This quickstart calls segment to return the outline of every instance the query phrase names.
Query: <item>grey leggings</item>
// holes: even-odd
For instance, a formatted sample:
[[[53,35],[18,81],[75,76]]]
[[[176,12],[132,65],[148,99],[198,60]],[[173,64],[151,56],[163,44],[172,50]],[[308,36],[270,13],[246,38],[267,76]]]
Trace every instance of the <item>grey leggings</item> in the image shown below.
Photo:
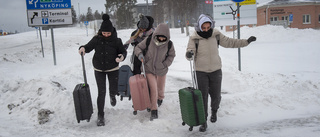
[[[199,90],[201,90],[203,98],[203,100],[205,111],[205,117],[207,120],[208,114],[208,94],[210,95],[211,99],[211,111],[217,111],[219,107],[221,99],[221,88],[222,76],[222,72],[220,68],[219,70],[209,73],[204,72],[196,71],[198,84]]]

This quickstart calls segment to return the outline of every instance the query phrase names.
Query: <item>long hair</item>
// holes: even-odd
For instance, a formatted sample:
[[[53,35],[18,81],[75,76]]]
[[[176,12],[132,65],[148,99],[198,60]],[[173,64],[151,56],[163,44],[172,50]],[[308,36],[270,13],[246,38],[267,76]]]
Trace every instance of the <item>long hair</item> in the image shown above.
[[[142,30],[141,29],[137,29],[139,30],[130,38],[132,39],[136,39],[139,35],[140,32],[141,34]]]

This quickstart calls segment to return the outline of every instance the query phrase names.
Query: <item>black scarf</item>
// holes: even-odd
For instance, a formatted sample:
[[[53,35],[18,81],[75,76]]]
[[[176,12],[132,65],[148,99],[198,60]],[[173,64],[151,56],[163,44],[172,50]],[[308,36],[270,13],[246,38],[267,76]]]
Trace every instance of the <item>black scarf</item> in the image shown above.
[[[212,28],[210,29],[206,32],[200,32],[202,31],[196,33],[198,34],[198,35],[206,39],[207,39],[212,36],[213,29]]]

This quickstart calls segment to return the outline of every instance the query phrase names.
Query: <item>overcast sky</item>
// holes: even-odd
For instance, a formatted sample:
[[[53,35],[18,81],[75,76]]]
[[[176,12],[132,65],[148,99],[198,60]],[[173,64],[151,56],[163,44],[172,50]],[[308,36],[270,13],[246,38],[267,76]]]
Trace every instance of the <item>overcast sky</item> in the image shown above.
[[[32,30],[34,29],[30,27],[28,27],[27,17],[26,0],[0,0],[0,30],[3,30],[9,32],[14,32],[17,30],[18,32],[22,32]],[[89,8],[90,6],[94,13],[97,9],[101,14],[102,11],[105,12],[105,8],[104,5],[106,2],[106,0],[71,0],[71,4],[73,5],[75,10],[78,16],[79,9],[81,14],[86,14],[88,6]],[[144,3],[147,1],[145,0],[137,0],[139,4],[140,3]],[[269,1],[267,0],[256,0],[259,1]],[[149,4],[153,0],[148,0]]]

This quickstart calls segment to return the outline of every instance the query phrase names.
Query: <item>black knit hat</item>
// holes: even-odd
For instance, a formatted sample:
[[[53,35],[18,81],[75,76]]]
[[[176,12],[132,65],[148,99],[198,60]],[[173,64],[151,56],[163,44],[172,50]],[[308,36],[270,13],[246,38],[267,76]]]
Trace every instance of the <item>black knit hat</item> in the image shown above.
[[[138,23],[138,28],[141,29],[147,29],[149,26],[149,21],[146,16],[142,15],[144,14],[139,14],[139,17],[140,19]]]
[[[112,25],[111,20],[110,22],[110,18],[108,14],[103,14],[102,18],[103,20],[102,25],[101,23],[100,31],[105,32],[113,32],[114,28]]]

